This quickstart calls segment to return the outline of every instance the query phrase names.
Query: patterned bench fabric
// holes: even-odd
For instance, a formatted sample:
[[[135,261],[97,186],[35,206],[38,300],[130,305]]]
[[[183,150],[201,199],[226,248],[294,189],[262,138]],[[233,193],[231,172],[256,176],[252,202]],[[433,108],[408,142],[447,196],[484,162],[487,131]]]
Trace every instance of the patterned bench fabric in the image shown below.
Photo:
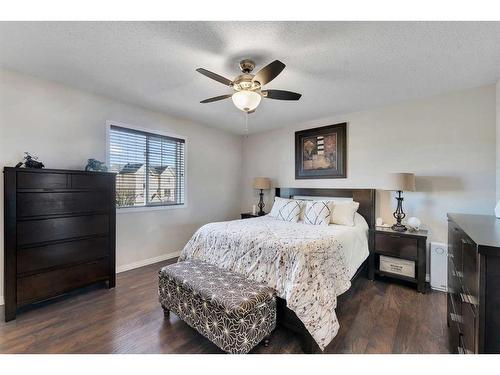
[[[200,261],[187,260],[161,268],[159,274],[159,300],[164,309],[172,311],[188,324],[213,342],[223,350],[230,353],[247,353],[275,329],[276,323],[276,300],[274,290],[261,283],[251,281],[234,273]]]

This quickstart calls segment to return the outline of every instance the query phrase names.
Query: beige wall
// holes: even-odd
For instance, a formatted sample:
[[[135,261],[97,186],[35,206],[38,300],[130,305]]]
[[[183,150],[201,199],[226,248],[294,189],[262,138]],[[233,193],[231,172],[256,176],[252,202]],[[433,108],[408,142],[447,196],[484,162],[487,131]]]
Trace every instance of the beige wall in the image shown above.
[[[0,69],[0,165],[12,166],[21,159],[25,150],[34,153],[50,168],[83,168],[88,157],[105,160],[106,119],[165,132],[171,131],[188,139],[187,171],[188,207],[184,208],[121,214],[117,215],[117,266],[121,267],[148,259],[178,252],[196,229],[206,222],[236,218],[240,211],[249,211],[259,198],[250,185],[254,176],[267,176],[272,178],[274,186],[295,187],[383,187],[386,173],[397,171],[414,172],[417,176],[417,192],[405,194],[405,209],[408,214],[420,217],[425,227],[431,230],[431,240],[446,242],[446,212],[460,212],[491,213],[495,203],[496,143],[496,135],[495,114],[500,113],[499,94],[495,100],[495,91],[500,91],[500,85],[483,87],[395,105],[383,108],[316,120],[243,138],[223,132],[99,96]],[[337,180],[294,180],[294,131],[344,121],[348,122],[348,178]],[[377,214],[390,222],[394,203],[389,193],[378,191]],[[3,291],[3,215],[0,216],[0,291]],[[268,210],[273,199],[267,194]],[[0,212],[3,212],[3,200],[0,200]],[[0,196],[4,193],[1,179]]]
[[[272,178],[273,186],[290,187],[358,187],[379,188],[384,186],[384,178],[388,172],[414,172],[417,177],[417,192],[405,194],[404,208],[409,216],[417,216],[422,220],[424,227],[431,229],[431,241],[447,242],[446,212],[458,212],[492,214],[495,201],[495,85],[484,87],[399,104],[375,110],[371,110],[297,124],[283,129],[252,135],[244,140],[243,151],[242,210],[251,210],[252,204],[257,202],[257,193],[251,189],[251,179],[256,176],[266,176]],[[294,180],[294,132],[299,130],[348,121],[348,163],[346,179],[308,180]],[[378,191],[377,196],[377,212],[386,222],[391,221],[395,201],[388,192]],[[268,211],[273,198],[268,195]]]
[[[13,166],[22,158],[24,150],[38,155],[48,168],[66,168],[83,169],[88,158],[106,160],[106,120],[118,121],[149,129],[175,133],[187,137],[187,208],[167,209],[145,212],[117,214],[117,264],[119,268],[132,263],[180,251],[195,230],[207,222],[237,218],[239,213],[241,188],[240,181],[242,150],[241,137],[193,123],[180,121],[164,115],[102,97],[4,70],[0,70],[0,166]],[[0,214],[0,297],[3,293],[3,214]],[[3,177],[0,186],[0,196],[3,196]],[[3,212],[3,199],[0,199],[0,212]]]

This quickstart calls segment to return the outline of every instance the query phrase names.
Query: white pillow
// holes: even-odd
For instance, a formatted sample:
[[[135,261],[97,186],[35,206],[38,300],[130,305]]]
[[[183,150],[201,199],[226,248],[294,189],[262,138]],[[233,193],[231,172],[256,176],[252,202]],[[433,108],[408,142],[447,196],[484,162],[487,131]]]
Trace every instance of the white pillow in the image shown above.
[[[315,200],[313,199],[293,199],[300,202],[301,204],[301,211],[299,219],[299,222],[304,222],[305,207],[306,207],[307,202],[311,202]],[[329,199],[320,201],[327,203],[331,213],[334,201],[335,200]]]
[[[301,204],[301,210],[299,218],[299,222],[303,222],[304,220],[304,214],[306,205],[309,200],[301,199],[293,199],[297,201]]]
[[[286,199],[278,197],[275,197],[274,203],[270,213],[268,214],[272,217],[285,221],[294,222],[298,222],[302,206],[302,203],[296,200],[290,199]]]
[[[331,223],[336,224],[350,226],[354,226],[354,219],[356,211],[359,207],[359,203],[354,201],[350,202],[334,202],[332,211],[331,216]]]
[[[321,201],[307,201],[304,211],[304,223],[312,225],[330,225],[331,208],[330,210],[331,201]]]

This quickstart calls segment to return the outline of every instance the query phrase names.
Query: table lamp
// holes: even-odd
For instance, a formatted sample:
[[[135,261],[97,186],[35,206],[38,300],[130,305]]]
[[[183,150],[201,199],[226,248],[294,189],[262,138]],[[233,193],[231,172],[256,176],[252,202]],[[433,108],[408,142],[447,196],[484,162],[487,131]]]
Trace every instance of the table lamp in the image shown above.
[[[253,188],[255,189],[259,189],[260,191],[260,199],[258,204],[259,210],[258,215],[261,216],[266,214],[263,210],[263,209],[265,205],[263,199],[263,190],[267,190],[271,188],[271,182],[269,178],[263,177],[255,177],[253,181]]]
[[[402,204],[403,202],[402,191],[415,191],[415,175],[412,173],[391,173],[390,175],[388,187],[386,190],[395,191],[399,194],[396,198],[397,202],[397,206],[396,210],[393,214],[393,216],[396,220],[396,224],[395,224],[390,228],[396,231],[402,232],[407,230],[407,227],[400,223],[406,215],[403,210]]]

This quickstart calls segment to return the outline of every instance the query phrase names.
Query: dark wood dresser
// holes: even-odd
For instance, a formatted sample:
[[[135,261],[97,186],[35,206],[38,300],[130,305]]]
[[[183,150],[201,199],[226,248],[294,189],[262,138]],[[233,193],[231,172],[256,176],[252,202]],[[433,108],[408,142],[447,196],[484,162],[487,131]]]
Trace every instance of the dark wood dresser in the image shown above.
[[[110,288],[115,287],[115,175],[111,173],[59,170],[15,168],[6,167],[4,171],[4,273],[5,321],[14,320],[19,307],[47,299],[96,282],[107,281]]]
[[[448,214],[448,242],[449,248],[448,271],[448,312],[447,321],[449,328],[450,351],[454,353],[500,353],[500,219],[488,215]]]

